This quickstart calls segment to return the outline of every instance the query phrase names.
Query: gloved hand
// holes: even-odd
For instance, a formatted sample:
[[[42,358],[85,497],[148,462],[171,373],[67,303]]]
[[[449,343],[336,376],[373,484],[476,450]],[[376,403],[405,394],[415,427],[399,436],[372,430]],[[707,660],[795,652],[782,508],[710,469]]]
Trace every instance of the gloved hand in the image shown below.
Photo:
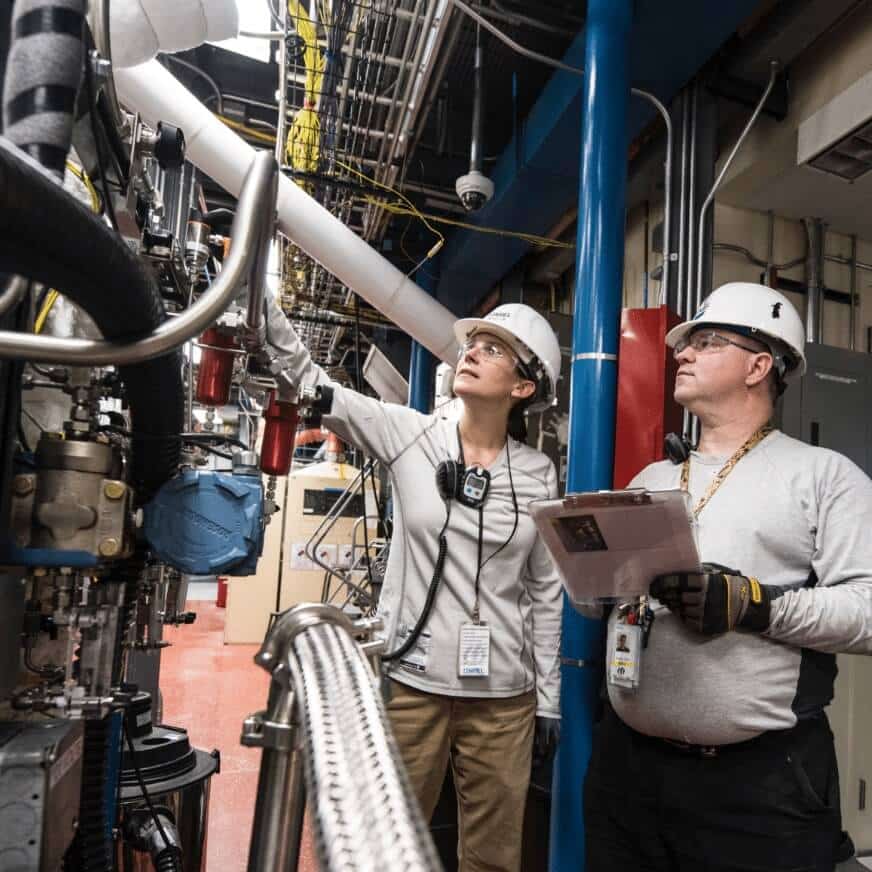
[[[677,573],[658,576],[650,585],[650,594],[666,606],[689,626],[704,635],[716,635],[740,628],[761,632],[767,630],[770,620],[771,590],[756,579],[746,577],[738,571],[716,564],[703,564],[701,573]]]
[[[535,723],[533,754],[533,766],[538,767],[549,764],[552,760],[560,740],[561,728],[561,719],[545,716],[536,716]]]

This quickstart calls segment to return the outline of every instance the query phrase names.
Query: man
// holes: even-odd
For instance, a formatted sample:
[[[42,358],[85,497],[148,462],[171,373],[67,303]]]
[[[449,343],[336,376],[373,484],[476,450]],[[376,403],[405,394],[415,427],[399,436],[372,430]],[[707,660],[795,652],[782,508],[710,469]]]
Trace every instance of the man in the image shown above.
[[[694,318],[667,334],[678,364],[674,398],[701,421],[700,442],[684,463],[660,462],[647,467],[631,485],[652,490],[686,489],[695,515],[703,572],[663,576],[652,582],[650,602],[614,608],[609,620],[610,651],[617,633],[638,633],[641,680],[635,689],[608,680],[608,703],[597,731],[585,788],[587,872],[833,872],[840,831],[838,776],[832,735],[823,709],[832,700],[836,653],[872,654],[872,539],[867,530],[872,511],[872,483],[851,461],[835,452],[801,443],[769,427],[776,396],[805,371],[803,326],[795,308],[782,294],[763,286],[733,282],[714,291]]]

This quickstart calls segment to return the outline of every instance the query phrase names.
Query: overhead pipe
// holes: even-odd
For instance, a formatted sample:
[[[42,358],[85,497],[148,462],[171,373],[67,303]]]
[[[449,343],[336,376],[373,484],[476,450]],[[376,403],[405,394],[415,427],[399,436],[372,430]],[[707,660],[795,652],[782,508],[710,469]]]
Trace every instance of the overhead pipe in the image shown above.
[[[439,358],[453,365],[456,361],[457,346],[453,333],[454,315],[426,293],[338,219],[332,215],[291,180],[283,176],[279,179],[278,210],[280,230],[345,285],[356,292]],[[222,123],[170,73],[156,61],[116,72],[116,82],[122,101],[151,121],[162,120],[183,127],[186,137],[186,157],[232,194],[238,194],[246,171],[256,156],[255,150]]]
[[[771,60],[769,67],[769,77],[762,95],[752,114],[726,159],[713,185],[701,207],[698,224],[695,296],[695,304],[698,308],[702,298],[703,266],[705,243],[705,222],[708,210],[711,206],[716,194],[736,156],[746,140],[771,92],[780,69],[780,63],[776,60]]]
[[[132,341],[115,341],[52,337],[9,331],[0,331],[0,357],[25,359],[34,362],[55,363],[84,366],[131,365],[161,356],[179,347],[211,326],[239,293],[241,287],[247,285],[252,299],[261,301],[269,246],[272,238],[274,213],[267,205],[275,201],[278,170],[272,155],[262,152],[252,159],[240,197],[232,232],[234,241],[223,269],[208,291],[183,313],[162,323],[146,336]]]

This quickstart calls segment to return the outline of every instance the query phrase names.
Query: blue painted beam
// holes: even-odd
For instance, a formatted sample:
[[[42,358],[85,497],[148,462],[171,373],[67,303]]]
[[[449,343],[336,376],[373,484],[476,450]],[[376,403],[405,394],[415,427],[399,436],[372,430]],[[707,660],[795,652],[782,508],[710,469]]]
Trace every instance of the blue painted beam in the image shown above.
[[[634,0],[588,0],[587,24],[581,158],[576,255],[577,289],[573,324],[567,492],[608,489],[612,482],[619,331],[624,253],[627,119],[630,94],[630,40]],[[583,872],[585,866],[584,823],[581,813],[584,776],[590,755],[593,720],[602,674],[595,664],[602,658],[602,630],[599,622],[583,618],[566,599],[563,618],[562,653],[568,664],[562,668],[562,738],[555,765],[552,800],[550,872]]]
[[[425,414],[430,412],[432,403],[431,390],[434,380],[434,371],[435,357],[424,347],[412,339],[410,365],[408,382],[409,386],[408,406]],[[420,275],[417,279],[421,288],[432,295],[436,292],[439,272],[439,257],[427,264],[426,273],[422,270]]]
[[[496,192],[490,203],[469,219],[475,223],[545,235],[575,202],[578,183],[583,77],[557,69],[491,174]],[[637,0],[631,50],[631,84],[651,91],[667,102],[685,85],[759,4],[758,0],[720,0],[716,4],[695,0]],[[460,316],[466,314],[532,247],[525,242],[460,230],[449,237],[441,256],[442,268],[437,297]],[[630,105],[626,146],[654,116],[650,105],[636,98]],[[562,58],[567,64],[584,67],[584,33],[579,34]]]

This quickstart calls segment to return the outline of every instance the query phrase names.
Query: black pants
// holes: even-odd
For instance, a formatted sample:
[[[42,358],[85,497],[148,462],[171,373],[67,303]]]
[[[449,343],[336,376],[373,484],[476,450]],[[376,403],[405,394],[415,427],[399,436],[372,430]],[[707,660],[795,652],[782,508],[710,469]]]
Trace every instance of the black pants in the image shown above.
[[[833,872],[840,835],[839,786],[833,738],[825,715],[802,722],[790,730],[767,733],[755,740],[721,748],[715,757],[705,757],[675,748],[665,742],[635,733],[608,707],[596,730],[584,794],[586,845],[586,872]]]

